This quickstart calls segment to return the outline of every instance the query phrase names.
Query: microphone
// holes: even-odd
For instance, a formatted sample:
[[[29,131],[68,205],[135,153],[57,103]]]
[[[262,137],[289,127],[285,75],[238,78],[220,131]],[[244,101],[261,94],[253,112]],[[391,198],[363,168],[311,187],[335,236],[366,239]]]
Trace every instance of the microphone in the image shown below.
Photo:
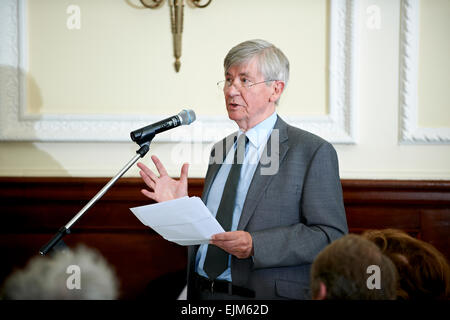
[[[188,125],[196,120],[196,116],[194,111],[189,109],[188,111],[184,109],[176,115],[155,123],[131,132],[130,134],[132,141],[141,144],[152,140],[156,134],[160,133],[173,128],[177,127],[181,125]]]

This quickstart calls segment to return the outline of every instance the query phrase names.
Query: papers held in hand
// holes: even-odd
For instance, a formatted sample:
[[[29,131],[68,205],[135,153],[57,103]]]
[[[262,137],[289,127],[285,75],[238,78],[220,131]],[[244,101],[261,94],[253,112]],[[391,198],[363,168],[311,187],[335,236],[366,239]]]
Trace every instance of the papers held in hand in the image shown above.
[[[201,200],[199,197],[186,197],[139,207],[129,208],[143,224],[150,227],[167,240],[174,242],[180,245],[194,245],[208,243],[212,235],[223,232],[224,230]]]

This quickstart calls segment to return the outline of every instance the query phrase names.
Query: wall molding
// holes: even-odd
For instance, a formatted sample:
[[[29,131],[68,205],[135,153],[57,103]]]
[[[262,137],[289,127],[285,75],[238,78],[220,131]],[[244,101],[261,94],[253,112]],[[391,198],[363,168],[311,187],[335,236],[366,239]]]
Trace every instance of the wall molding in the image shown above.
[[[418,78],[419,56],[419,0],[402,0],[401,5],[400,32],[400,44],[399,99],[400,114],[399,125],[399,135],[400,143],[407,144],[421,144],[425,143],[430,144],[435,143],[437,144],[450,143],[450,127],[439,128],[419,127],[418,122]]]
[[[129,132],[153,122],[158,121],[170,115],[153,116],[107,115],[65,115],[48,114],[37,116],[27,115],[24,109],[26,97],[25,81],[27,72],[26,9],[27,0],[3,0],[0,5],[0,41],[3,50],[0,54],[0,140],[15,141],[88,141],[111,142],[130,141]],[[289,123],[315,133],[333,143],[340,144],[351,144],[356,142],[355,131],[355,83],[354,79],[355,59],[354,55],[355,41],[355,6],[353,0],[332,0],[330,4],[329,83],[329,114],[316,117],[285,117]],[[236,125],[225,117],[210,117],[199,114],[196,121],[193,125],[179,128],[173,132],[159,135],[155,141],[168,142],[190,141],[197,142],[212,142],[223,136],[236,130]]]

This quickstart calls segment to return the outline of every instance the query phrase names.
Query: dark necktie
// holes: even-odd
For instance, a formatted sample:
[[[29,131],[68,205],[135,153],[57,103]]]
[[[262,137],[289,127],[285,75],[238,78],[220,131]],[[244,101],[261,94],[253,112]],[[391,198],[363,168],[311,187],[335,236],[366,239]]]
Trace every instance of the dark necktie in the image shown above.
[[[230,231],[231,229],[233,214],[240,174],[245,152],[245,147],[249,139],[242,133],[238,140],[233,162],[226,182],[219,207],[216,215],[216,219],[221,225],[225,231]],[[215,245],[208,245],[208,248],[204,264],[204,270],[211,280],[214,280],[228,268],[228,253]]]

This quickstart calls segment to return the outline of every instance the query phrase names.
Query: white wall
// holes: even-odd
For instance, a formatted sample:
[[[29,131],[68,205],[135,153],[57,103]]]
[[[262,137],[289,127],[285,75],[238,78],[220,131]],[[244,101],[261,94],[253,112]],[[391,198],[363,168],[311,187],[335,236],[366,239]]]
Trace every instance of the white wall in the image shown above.
[[[215,0],[205,9],[185,8],[181,72],[176,73],[173,68],[172,41],[169,26],[169,12],[168,3],[158,10],[138,9],[138,0],[102,0],[44,1],[28,0],[26,4],[27,30],[27,60],[25,74],[28,86],[25,114],[38,116],[74,114],[152,114],[162,118],[177,113],[183,106],[192,106],[199,116],[225,116],[224,100],[215,89],[215,82],[222,78],[222,60],[228,49],[245,39],[264,38],[276,44],[286,53],[291,63],[291,78],[278,111],[281,116],[322,116],[327,114],[328,44],[329,6],[326,1],[304,1],[292,0],[279,2],[256,0]],[[355,78],[356,88],[354,125],[356,129],[356,144],[334,144],[339,154],[341,178],[408,179],[450,179],[450,149],[448,143],[429,142],[402,144],[399,136],[401,120],[400,103],[400,1],[360,0],[356,2],[355,20],[356,40]],[[0,176],[112,176],[133,156],[136,149],[132,142],[37,142],[1,141],[0,146]],[[449,62],[442,58],[448,56],[449,38],[442,36],[450,27],[445,18],[450,11],[447,1],[420,1],[420,15],[419,60],[419,83],[418,122],[420,126],[450,128],[450,104],[448,93]],[[191,162],[190,177],[203,177],[206,171],[210,142],[200,143],[159,142],[156,138],[150,151],[162,159],[171,175],[177,176],[182,162]],[[81,12],[81,30],[68,30],[66,9],[69,4],[79,5]],[[443,53],[437,57],[429,50],[430,46]],[[127,176],[137,176],[137,169],[131,169]],[[144,160],[147,164],[151,160],[148,154]]]

